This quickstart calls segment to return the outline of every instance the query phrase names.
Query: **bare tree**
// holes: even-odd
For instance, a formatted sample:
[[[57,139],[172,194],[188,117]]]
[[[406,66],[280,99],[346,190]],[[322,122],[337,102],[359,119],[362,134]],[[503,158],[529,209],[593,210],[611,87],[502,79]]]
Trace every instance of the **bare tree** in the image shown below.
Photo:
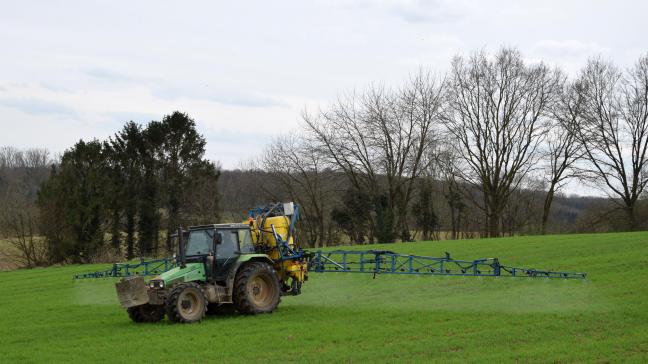
[[[512,192],[503,211],[502,218],[502,233],[511,236],[520,233],[537,233],[538,229],[538,225],[542,212],[542,201],[544,196],[543,189],[543,180],[534,179],[529,176],[525,176],[523,180],[519,183],[519,187]]]
[[[326,165],[345,174],[353,188],[359,191],[366,191],[373,199],[378,193],[378,175],[369,140],[365,133],[365,127],[361,118],[361,112],[358,105],[358,97],[354,94],[344,98],[339,98],[331,110],[315,115],[304,112],[303,118],[311,137],[316,142],[313,146],[324,159]],[[371,226],[369,240],[372,243],[374,227]]]
[[[408,209],[414,187],[414,182],[424,168],[423,164],[426,151],[434,145],[434,127],[439,118],[443,82],[428,73],[420,72],[417,76],[412,78],[407,85],[396,91],[388,90],[382,87],[372,87],[359,96],[354,94],[340,99],[330,110],[322,112],[316,116],[305,114],[304,120],[318,150],[324,155],[331,166],[343,172],[348,178],[352,186],[359,191],[366,191],[375,202],[386,198],[385,212],[391,215],[385,222],[391,225],[389,231],[399,230],[401,240],[411,240],[407,219]],[[393,241],[393,237],[383,237],[382,239]],[[375,231],[376,221],[370,230]]]
[[[0,236],[5,238],[10,248],[0,251],[0,255],[19,266],[30,267],[47,264],[47,251],[43,241],[38,239],[38,214],[35,204],[36,197],[39,186],[47,177],[49,173],[48,164],[52,163],[47,150],[41,149],[32,149],[22,150],[11,147],[1,147],[0,153]]]
[[[48,263],[47,250],[44,242],[37,237],[38,232],[36,224],[38,220],[34,215],[36,210],[33,207],[21,205],[20,207],[11,209],[10,211],[4,211],[4,216],[0,219],[0,223],[6,235],[6,240],[13,249],[2,250],[0,253],[4,256],[19,266],[31,268],[32,267],[45,265]]]
[[[545,159],[547,163],[545,170],[545,181],[548,187],[544,200],[541,230],[542,235],[546,233],[549,214],[555,194],[563,187],[568,180],[579,175],[579,170],[576,166],[576,162],[582,158],[583,154],[582,144],[578,142],[577,135],[580,122],[583,112],[584,99],[581,85],[576,81],[563,84],[558,98],[552,109],[553,118],[545,146]]]
[[[446,146],[444,150],[438,151],[435,156],[435,160],[434,164],[437,166],[438,172],[437,178],[442,181],[443,195],[449,209],[451,234],[450,238],[454,240],[460,238],[462,227],[462,220],[466,206],[461,188],[458,181],[460,173],[457,161],[458,157],[450,146]]]
[[[579,78],[585,93],[585,100],[583,121],[578,134],[584,148],[589,165],[588,171],[610,197],[617,202],[626,213],[629,229],[634,230],[637,226],[635,215],[635,207],[648,182],[648,55],[640,58],[634,67],[625,72],[620,71],[613,63],[603,61],[599,58],[590,60]]]
[[[335,201],[331,198],[336,187],[335,176],[332,171],[328,170],[322,160],[323,156],[311,147],[303,135],[289,134],[277,137],[264,152],[260,162],[263,168],[274,176],[292,200],[300,202],[302,207],[303,217],[301,221],[307,232],[308,245],[316,247],[325,246],[330,237],[331,230],[328,228],[330,211]]]
[[[518,186],[523,177],[534,167],[538,157],[538,149],[546,133],[546,114],[559,82],[559,76],[544,64],[526,65],[517,49],[502,48],[491,61],[484,52],[477,53],[467,59],[459,56],[453,59],[448,96],[448,108],[445,119],[445,125],[465,165],[460,178],[483,190],[483,208],[487,221],[486,225],[489,236],[499,236],[501,231],[501,215],[510,195]]]

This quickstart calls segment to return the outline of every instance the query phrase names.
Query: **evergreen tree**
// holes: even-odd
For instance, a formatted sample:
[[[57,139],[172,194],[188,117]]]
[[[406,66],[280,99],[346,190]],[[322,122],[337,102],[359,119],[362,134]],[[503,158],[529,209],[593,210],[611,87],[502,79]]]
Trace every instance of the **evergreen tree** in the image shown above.
[[[389,206],[389,200],[385,194],[379,194],[374,200],[374,207],[376,226],[376,238],[379,243],[393,243],[395,239],[393,225],[394,216],[393,211]]]
[[[164,136],[160,141],[161,142],[158,154],[161,165],[162,178],[161,180],[164,193],[164,204],[167,214],[167,242],[166,247],[167,251],[172,251],[170,235],[183,223],[181,216],[186,191],[194,186],[192,175],[201,171],[214,175],[214,183],[217,177],[214,173],[214,168],[208,168],[203,159],[205,151],[206,139],[196,131],[195,121],[186,114],[177,111],[169,115],[165,116],[160,123],[155,125]]]
[[[351,188],[345,192],[342,201],[343,203],[341,208],[337,207],[332,210],[331,215],[332,221],[349,236],[350,242],[360,244],[365,242],[371,218],[370,213],[372,209],[370,198],[367,193]]]
[[[110,248],[121,254],[123,232],[125,235],[126,256],[130,259],[136,255],[149,256],[158,253],[160,229],[166,227],[168,237],[178,226],[190,223],[212,223],[218,221],[218,181],[220,170],[216,164],[204,159],[206,141],[196,130],[195,122],[184,113],[175,112],[159,121],[153,121],[143,128],[130,121],[112,138],[102,143],[96,140],[89,142],[80,141],[65,153],[59,166],[53,169],[49,180],[41,186],[38,200],[43,228],[52,261],[89,261],[104,249],[104,232],[110,232]],[[172,249],[169,238],[165,249]]]
[[[119,235],[123,230],[126,234],[126,255],[128,259],[134,258],[136,229],[136,221],[138,202],[141,195],[142,178],[142,156],[145,152],[144,136],[140,126],[131,121],[126,124],[118,133],[105,144],[111,165],[111,188],[113,192],[110,197],[113,210],[111,235],[114,248],[120,249],[114,234]]]
[[[434,237],[434,233],[439,229],[439,222],[434,208],[433,199],[432,201],[433,188],[432,183],[426,179],[421,182],[419,193],[419,200],[413,205],[413,212],[415,216],[415,221],[417,228],[422,234],[424,240],[432,240]]]
[[[107,165],[101,142],[94,140],[89,142],[79,141],[75,146],[64,153],[60,166],[44,184],[39,195],[39,205],[43,208],[55,208],[56,213],[61,214],[48,221],[54,225],[45,229],[46,238],[53,251],[53,258],[58,261],[65,259],[70,259],[75,262],[87,262],[98,253],[103,244],[103,221],[107,209],[105,195],[107,183]],[[51,219],[53,211],[46,212]],[[57,227],[61,233],[55,234]]]
[[[139,192],[138,205],[138,224],[139,238],[138,242],[140,255],[149,255],[157,251],[161,216],[159,211],[160,207],[161,174],[160,170],[163,164],[160,159],[162,145],[165,138],[165,132],[160,122],[152,121],[143,132],[142,144],[140,149],[140,153],[142,173],[141,188]]]

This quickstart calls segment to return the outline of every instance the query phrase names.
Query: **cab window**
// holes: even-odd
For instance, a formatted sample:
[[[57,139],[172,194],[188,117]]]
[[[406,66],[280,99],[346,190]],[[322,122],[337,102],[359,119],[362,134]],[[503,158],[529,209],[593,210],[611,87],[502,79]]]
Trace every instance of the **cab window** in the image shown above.
[[[251,236],[250,231],[249,229],[240,229],[242,230],[238,230],[238,237],[240,245],[240,251],[243,253],[253,253],[255,252]]]
[[[222,238],[222,242],[217,246],[216,250],[216,254],[217,258],[226,258],[231,257],[234,253],[238,251],[239,246],[239,242],[238,235],[236,230],[223,230],[218,232]]]
[[[213,230],[197,230],[193,231],[190,231],[186,251],[186,255],[204,255],[208,254],[212,252]]]

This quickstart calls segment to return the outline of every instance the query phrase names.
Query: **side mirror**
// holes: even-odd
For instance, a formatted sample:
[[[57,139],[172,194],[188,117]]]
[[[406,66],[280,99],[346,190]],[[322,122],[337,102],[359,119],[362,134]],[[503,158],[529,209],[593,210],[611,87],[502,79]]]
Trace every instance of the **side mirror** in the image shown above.
[[[217,246],[218,245],[222,243],[222,235],[220,233],[216,232],[215,231],[214,238],[214,242]]]

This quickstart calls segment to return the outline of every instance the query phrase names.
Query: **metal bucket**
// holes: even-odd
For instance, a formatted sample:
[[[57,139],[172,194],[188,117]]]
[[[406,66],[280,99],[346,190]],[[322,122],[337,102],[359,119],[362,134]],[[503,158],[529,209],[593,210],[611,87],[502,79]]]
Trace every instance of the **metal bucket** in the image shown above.
[[[149,302],[149,298],[146,283],[142,277],[131,277],[120,280],[122,281],[116,283],[116,288],[119,301],[123,308],[127,308],[145,304]]]

